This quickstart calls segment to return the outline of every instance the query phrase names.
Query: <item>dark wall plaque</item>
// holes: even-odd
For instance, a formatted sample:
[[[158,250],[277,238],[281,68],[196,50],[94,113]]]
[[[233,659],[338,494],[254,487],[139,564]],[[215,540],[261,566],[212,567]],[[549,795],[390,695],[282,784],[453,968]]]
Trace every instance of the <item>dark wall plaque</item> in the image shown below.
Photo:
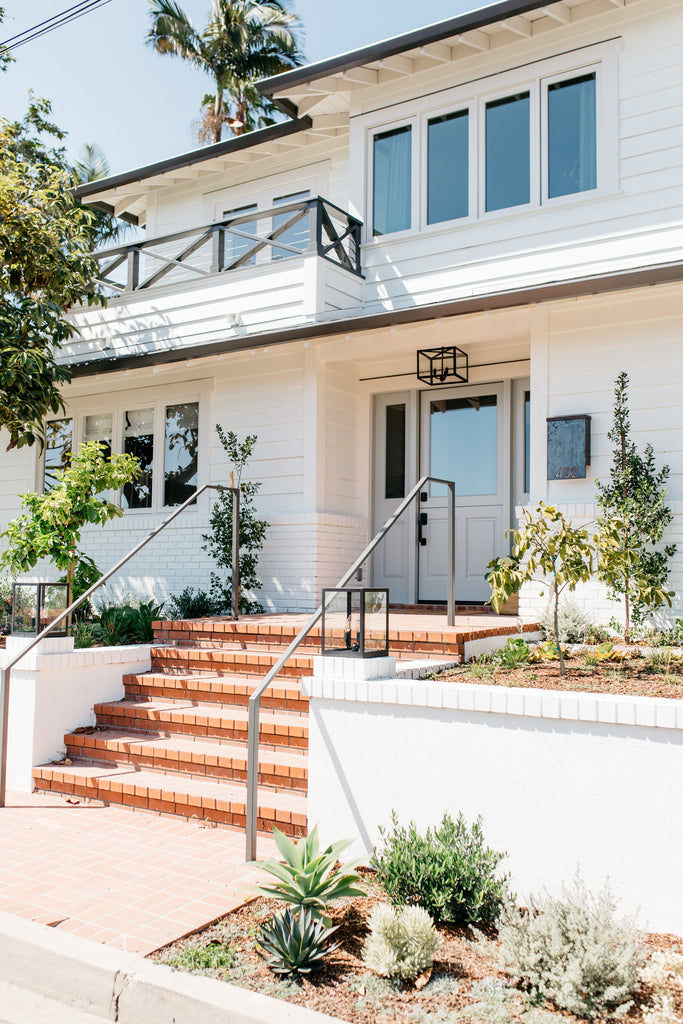
[[[591,417],[587,415],[569,416],[547,418],[547,480],[582,479],[586,477],[586,466],[590,464],[590,427]]]

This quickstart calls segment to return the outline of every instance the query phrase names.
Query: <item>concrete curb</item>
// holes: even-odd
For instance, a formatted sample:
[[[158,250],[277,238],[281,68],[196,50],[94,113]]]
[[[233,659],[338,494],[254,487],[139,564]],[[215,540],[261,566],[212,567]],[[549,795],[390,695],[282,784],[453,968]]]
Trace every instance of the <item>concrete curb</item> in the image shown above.
[[[340,1024],[336,1018],[212,979],[181,973],[133,954],[119,951],[0,911],[0,975],[12,985],[119,1024],[232,1024]]]

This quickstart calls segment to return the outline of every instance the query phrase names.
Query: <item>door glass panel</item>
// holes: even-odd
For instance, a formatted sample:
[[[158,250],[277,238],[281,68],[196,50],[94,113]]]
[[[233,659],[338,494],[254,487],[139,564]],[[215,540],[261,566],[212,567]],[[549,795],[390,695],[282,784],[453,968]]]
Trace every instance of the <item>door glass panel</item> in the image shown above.
[[[85,420],[83,440],[86,442],[95,441],[99,442],[105,458],[107,459],[111,458],[112,428],[112,413],[86,415]]]
[[[375,135],[373,149],[373,234],[376,236],[409,229],[411,225],[411,162],[412,134],[410,125]]]
[[[44,492],[49,491],[57,482],[56,471],[68,469],[72,448],[73,421],[69,419],[60,419],[47,422],[45,436],[44,459]]]
[[[597,184],[596,133],[596,77],[593,73],[566,81],[551,84],[548,89],[548,194],[550,198],[595,189]]]
[[[277,240],[303,251],[307,248],[310,237],[310,210],[308,210],[302,218],[289,228],[279,235]],[[310,198],[310,190],[306,190],[279,197],[274,199],[274,205],[285,205],[298,202]],[[289,211],[288,213],[278,214],[273,217],[273,229],[275,229],[295,216],[297,211]],[[273,259],[280,259],[295,255],[286,249],[278,249],[274,244],[273,249]]]
[[[467,398],[461,397],[435,399],[430,401],[430,475],[454,481],[456,496],[492,495],[497,493],[497,395],[482,395]],[[446,489],[439,485],[432,485],[432,495],[446,494]]]
[[[405,443],[406,409],[405,403],[387,405],[386,410],[385,480],[385,499],[403,498],[405,494],[405,461],[406,447]]]
[[[141,471],[134,481],[126,484],[123,489],[122,508],[129,509],[151,508],[152,503],[154,429],[154,409],[147,409],[124,412],[124,425],[123,440],[124,452],[138,458]]]
[[[198,403],[184,403],[166,407],[164,478],[164,505],[173,506],[181,504],[197,489],[198,434]]]
[[[437,223],[467,216],[469,211],[468,196],[469,191],[468,176],[468,110],[455,113],[432,119],[428,123],[428,224]]]
[[[252,240],[244,238],[234,233],[229,228],[225,230],[224,241],[224,265],[228,267],[241,256],[252,248],[257,243]],[[257,204],[250,204],[246,206],[223,212],[226,220],[232,217],[238,217],[256,210]],[[236,230],[242,232],[253,235],[257,233],[257,221],[245,221],[235,225]],[[239,265],[244,266],[252,266],[257,258],[253,255]]]
[[[491,211],[530,203],[530,94],[527,92],[491,102],[486,104],[486,210]]]

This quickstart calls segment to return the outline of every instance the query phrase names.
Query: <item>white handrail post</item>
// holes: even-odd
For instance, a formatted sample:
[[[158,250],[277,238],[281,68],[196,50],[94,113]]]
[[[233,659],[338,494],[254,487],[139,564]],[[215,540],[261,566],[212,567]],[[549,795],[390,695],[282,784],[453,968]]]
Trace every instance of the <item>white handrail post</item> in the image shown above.
[[[0,713],[1,717],[0,732],[0,808],[4,808],[6,804],[6,781],[9,705],[9,685],[10,669],[3,667],[0,671]]]

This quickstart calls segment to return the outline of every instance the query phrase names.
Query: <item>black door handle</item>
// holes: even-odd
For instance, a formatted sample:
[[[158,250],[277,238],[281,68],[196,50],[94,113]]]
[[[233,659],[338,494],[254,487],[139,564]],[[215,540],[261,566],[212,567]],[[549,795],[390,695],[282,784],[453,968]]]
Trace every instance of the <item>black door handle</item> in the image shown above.
[[[418,515],[418,541],[420,546],[427,546],[427,538],[423,535],[422,530],[423,526],[426,526],[428,522],[428,513],[423,512]]]

